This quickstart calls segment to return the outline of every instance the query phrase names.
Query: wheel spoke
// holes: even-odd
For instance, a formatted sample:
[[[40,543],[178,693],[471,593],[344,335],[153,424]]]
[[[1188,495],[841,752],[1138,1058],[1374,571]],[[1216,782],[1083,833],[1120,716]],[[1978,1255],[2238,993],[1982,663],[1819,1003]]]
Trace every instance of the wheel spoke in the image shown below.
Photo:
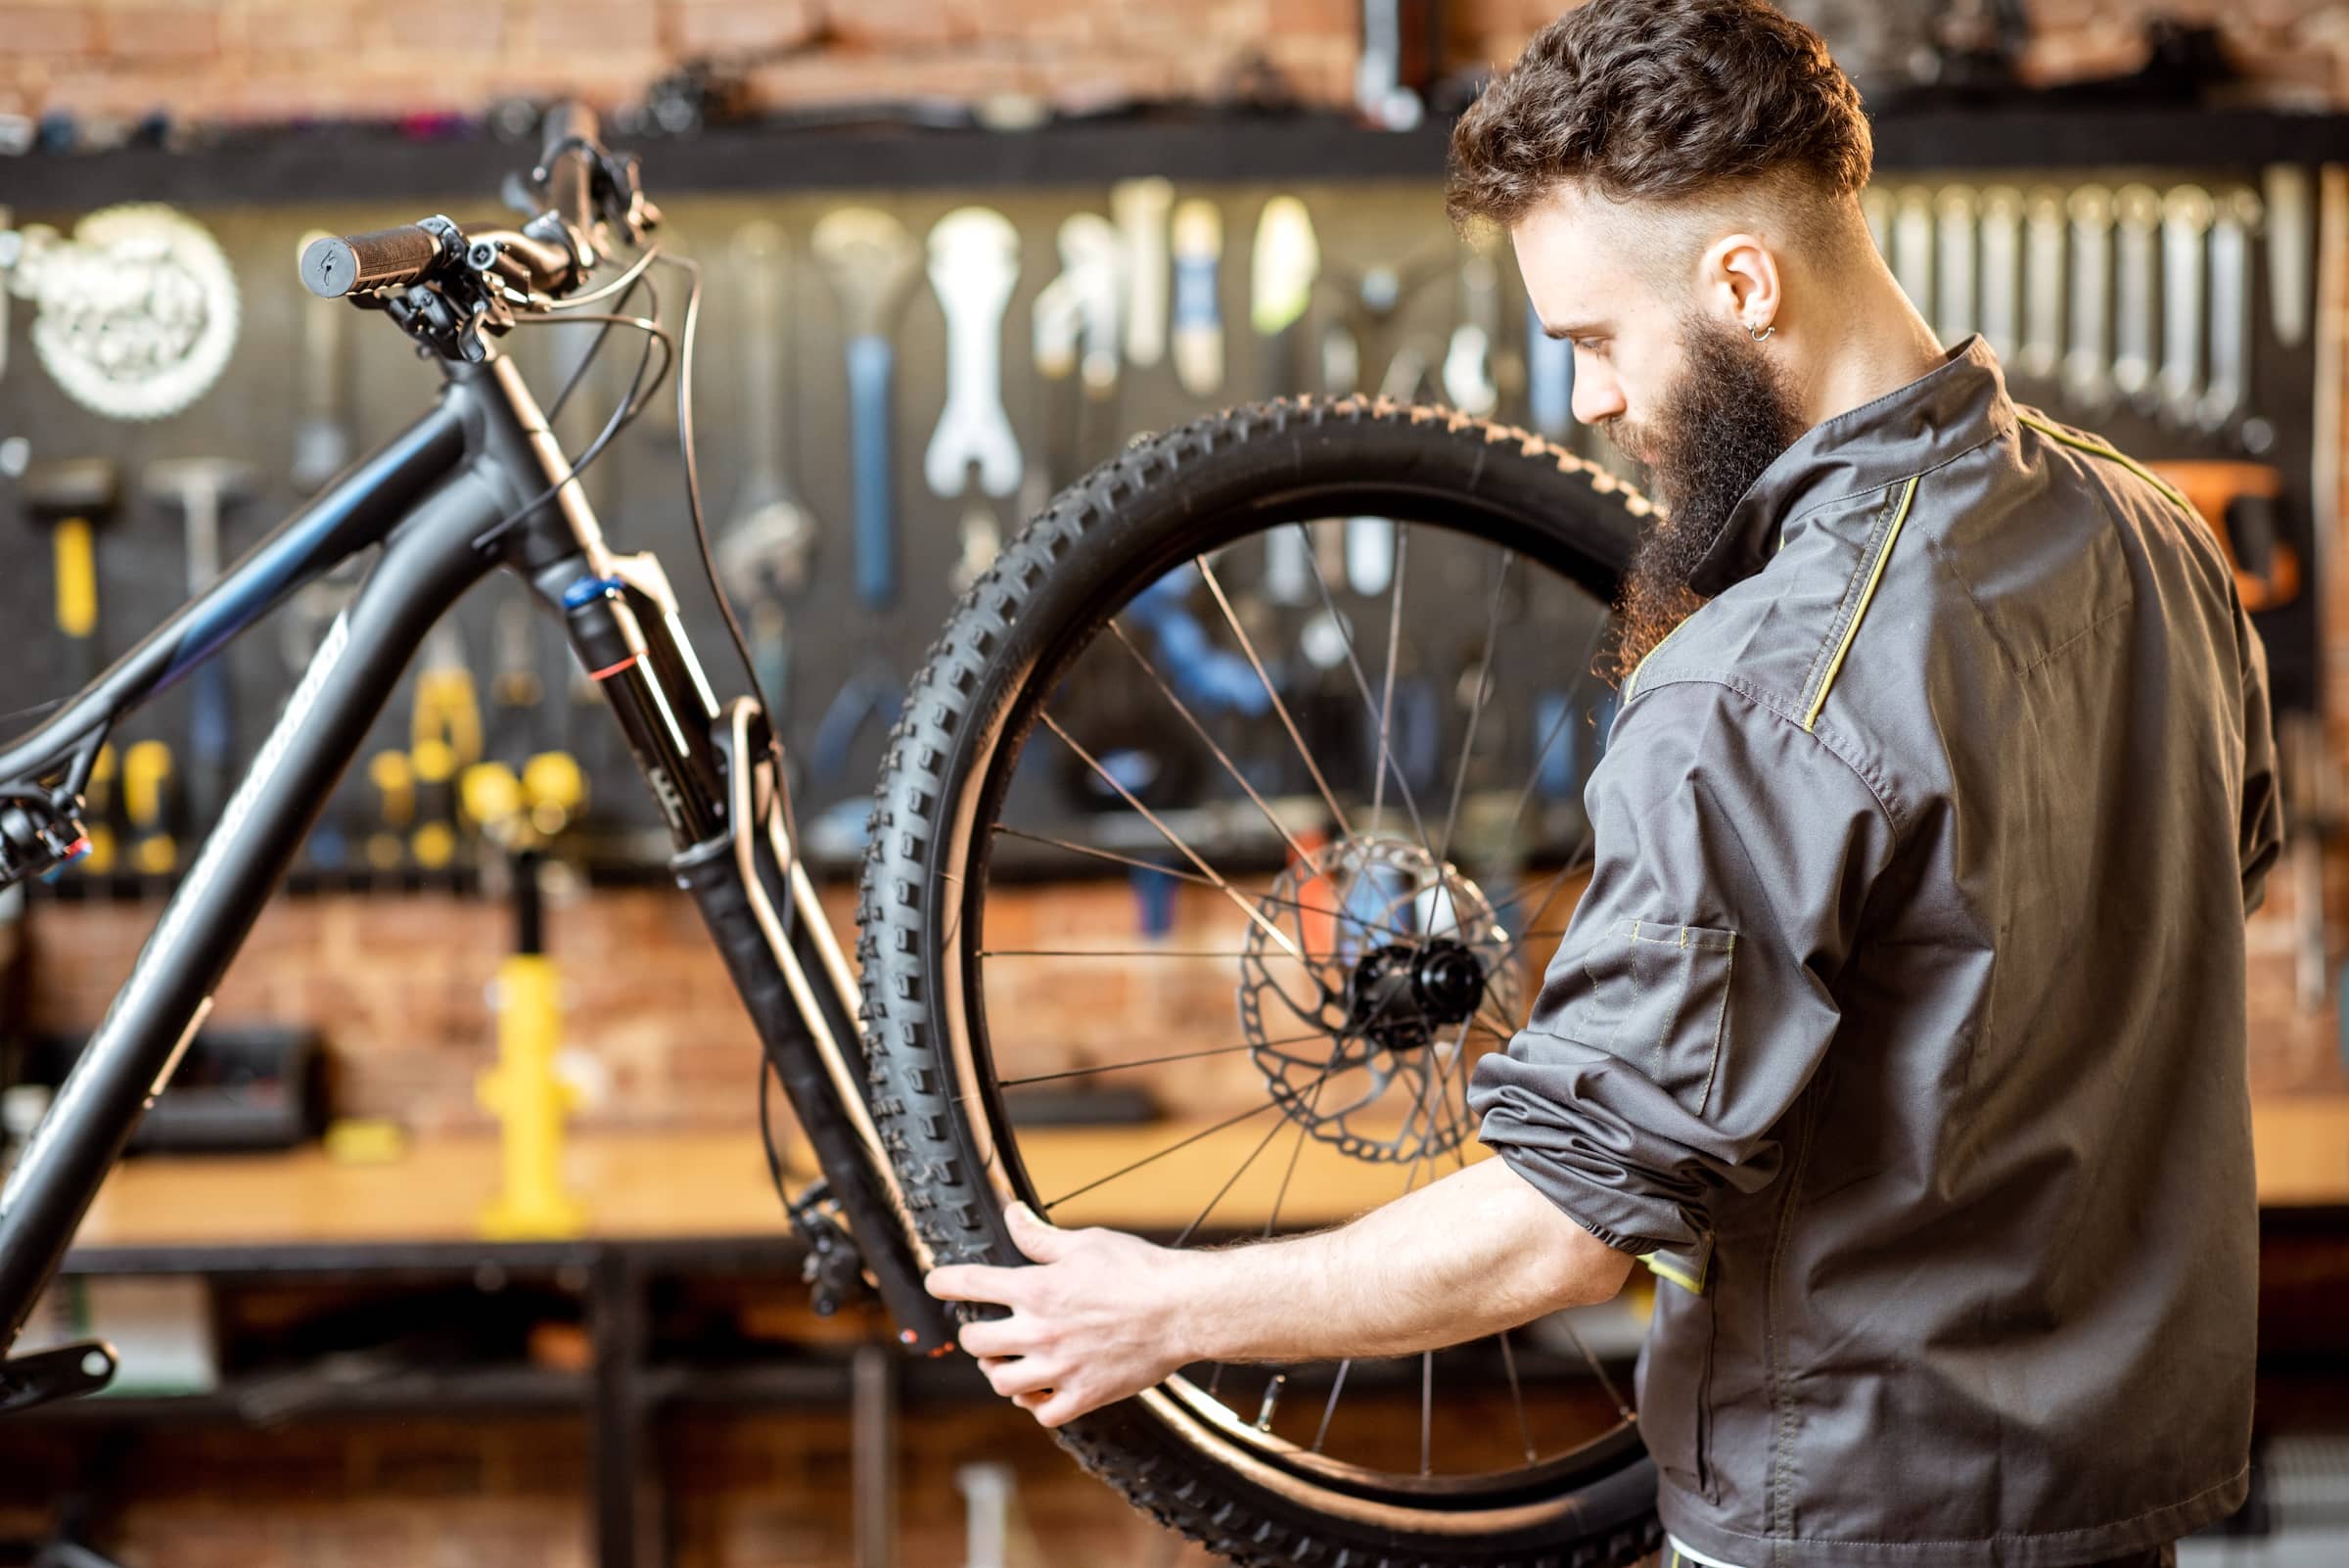
[[[1402,588],[1405,577],[1409,525],[1399,521],[1396,526],[1396,557],[1392,570],[1388,634],[1381,702],[1378,711],[1378,759],[1374,768],[1373,829],[1374,833],[1383,819],[1383,791],[1388,767],[1393,697],[1401,637],[1400,628]],[[1396,773],[1401,783],[1400,766]]]
[[[1316,559],[1309,550],[1308,557],[1313,566],[1313,575],[1326,611],[1339,634],[1349,668],[1359,691],[1373,720],[1379,722],[1384,733],[1384,721],[1379,704],[1372,694],[1351,635],[1337,610],[1333,594]],[[1389,756],[1388,762],[1421,847],[1432,856],[1435,847],[1428,838],[1415,798],[1398,761]],[[1396,632],[1390,631],[1390,649],[1394,646]]]
[[[1590,662],[1609,623],[1605,615],[1597,618],[1577,667],[1581,671],[1567,694],[1567,700],[1539,748],[1527,779],[1519,794],[1507,825],[1502,834],[1504,840],[1513,834],[1540,777],[1550,750],[1580,709],[1577,698],[1591,675]]]
[[[995,1081],[998,1087],[1009,1087],[1184,1060],[1188,1060],[1304,1042],[1320,1037],[1318,1033],[1260,1042],[1244,1041],[1236,1044],[1087,1067],[1083,1068]]]
[[[1141,869],[1153,871],[1202,886],[1216,886],[1214,879],[1178,867],[1146,860],[1115,852],[998,823],[991,830],[997,833],[1062,849],[1078,854],[1109,860]]]
[[[1264,1104],[1224,1119],[1169,1146],[1039,1206],[1046,1212],[1097,1187],[1163,1158],[1224,1129],[1278,1107],[1279,1100],[1269,1098]],[[1315,1083],[1330,1076],[1326,1068]]]
[[[1519,1377],[1507,1329],[1502,1329],[1497,1334],[1504,1369],[1520,1430],[1521,1441],[1525,1459],[1530,1464],[1538,1462],[1538,1454],[1531,1434]]]
[[[1437,852],[1437,871],[1441,875],[1451,848],[1466,774],[1472,756],[1476,732],[1491,682],[1491,669],[1497,637],[1497,618],[1515,552],[1504,549],[1489,606],[1487,634],[1478,671],[1477,686],[1451,793],[1443,836]]]
[[[1340,1361],[1311,1452],[1317,1454],[1322,1452],[1328,1428],[1351,1365],[1351,1358]]]
[[[1190,726],[1288,846],[1297,858],[1310,863],[1311,857],[1260,794],[1150,662],[1141,653],[1113,619],[1108,624],[1111,631],[1149,676],[1175,711]]]
[[[1215,1207],[1281,1130],[1276,1126],[1267,1130],[1265,1136],[1192,1222],[1186,1226],[1172,1245],[1176,1248],[1183,1246],[1197,1227],[1204,1222]],[[1335,1071],[1343,1054],[1347,1036],[1341,1035],[1334,1043],[1331,1052],[1320,1073],[1313,1082],[1310,1090],[1316,1104],[1320,1088]],[[1299,1122],[1301,1132],[1307,1124]]]
[[[1200,869],[1227,898],[1294,958],[1306,963],[1305,955],[1283,934],[1168,826],[1126,789],[1125,785],[1069,735],[1049,714],[1039,709],[1038,717],[1143,817]]]
[[[1254,669],[1283,725],[1289,734],[1330,811],[1341,833],[1351,836],[1352,830],[1344,812],[1279,695],[1211,566],[1204,558],[1197,558],[1196,564],[1245,655]]]

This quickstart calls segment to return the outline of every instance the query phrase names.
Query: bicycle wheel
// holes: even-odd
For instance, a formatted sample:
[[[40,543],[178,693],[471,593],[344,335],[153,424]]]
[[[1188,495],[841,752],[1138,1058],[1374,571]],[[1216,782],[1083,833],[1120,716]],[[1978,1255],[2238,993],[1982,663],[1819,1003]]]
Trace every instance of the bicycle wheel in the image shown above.
[[[1065,1226],[1103,1222],[1183,1245],[1316,1226],[1364,1211],[1481,1154],[1461,1099],[1474,1059],[1520,1028],[1565,919],[1558,906],[1589,851],[1579,786],[1601,738],[1610,694],[1589,671],[1647,502],[1610,475],[1534,437],[1440,409],[1359,398],[1288,400],[1229,411],[1136,443],[1057,497],[962,599],[912,687],[887,752],[860,886],[861,1002],[876,1123],[938,1260],[1018,1264],[1000,1213],[1015,1196]],[[1628,1563],[1655,1545],[1654,1477],[1625,1398],[1630,1380],[1556,1316],[1482,1342],[1398,1360],[1316,1366],[1189,1367],[1155,1389],[1054,1429],[1079,1461],[1162,1520],[1241,1563],[1606,1565]],[[1038,932],[1017,880],[1091,871],[1132,881],[1145,936],[1104,935],[1101,911],[1076,908],[1070,933]],[[1053,1128],[1044,1103],[1081,1084],[1130,1083],[1155,1067],[1162,1118],[1119,1138]],[[1094,1061],[1085,1040],[1051,1038],[1051,1016],[1147,1017],[1152,1034]],[[1134,896],[1109,882],[1110,919]]]

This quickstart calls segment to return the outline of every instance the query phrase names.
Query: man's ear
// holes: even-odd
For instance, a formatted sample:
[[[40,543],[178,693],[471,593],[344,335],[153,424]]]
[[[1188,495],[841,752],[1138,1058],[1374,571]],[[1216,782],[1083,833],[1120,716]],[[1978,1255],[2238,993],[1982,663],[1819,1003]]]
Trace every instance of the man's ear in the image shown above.
[[[1756,234],[1740,231],[1724,236],[1708,248],[1699,263],[1699,300],[1705,309],[1752,334],[1773,325],[1784,303],[1783,285],[1777,259],[1768,244]]]

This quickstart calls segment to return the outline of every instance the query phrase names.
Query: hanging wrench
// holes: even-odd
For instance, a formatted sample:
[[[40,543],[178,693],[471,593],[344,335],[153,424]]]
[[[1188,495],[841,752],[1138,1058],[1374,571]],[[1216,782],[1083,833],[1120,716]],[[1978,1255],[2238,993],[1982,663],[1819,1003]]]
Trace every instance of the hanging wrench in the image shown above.
[[[2065,210],[2062,193],[2057,188],[2043,186],[2032,190],[2025,207],[2025,268],[2023,336],[2016,366],[2022,375],[2044,382],[2054,378],[2061,362],[2065,246]]]
[[[1174,188],[1168,179],[1153,176],[1121,181],[1111,186],[1110,205],[1123,244],[1127,283],[1125,304],[1125,359],[1135,367],[1154,367],[1165,354],[1168,325],[1168,226]]]
[[[1065,219],[1057,239],[1080,323],[1078,372],[1081,387],[1079,450],[1085,463],[1107,456],[1123,438],[1114,427],[1122,365],[1120,334],[1125,298],[1125,265],[1122,240],[1110,222],[1094,213],[1079,212]]]
[[[1252,251],[1251,318],[1255,332],[1265,341],[1267,395],[1287,396],[1303,390],[1302,356],[1305,319],[1320,264],[1319,246],[1309,212],[1298,197],[1276,196],[1267,201],[1260,217]],[[1298,529],[1276,528],[1266,531],[1262,595],[1275,604],[1302,606],[1315,597],[1311,547]]]
[[[1192,396],[1209,397],[1221,391],[1224,373],[1223,338],[1219,296],[1219,266],[1222,243],[1221,212],[1212,201],[1193,199],[1178,205],[1174,213],[1172,354],[1178,383]]]
[[[878,610],[894,605],[897,591],[892,427],[894,420],[894,348],[890,334],[921,267],[922,252],[896,217],[873,208],[848,208],[827,213],[813,228],[810,246],[841,302],[849,334],[846,353],[850,392],[851,457],[856,590],[868,608]]]
[[[1000,348],[1003,317],[1020,269],[1017,230],[1000,212],[972,206],[948,212],[933,227],[929,239],[929,276],[946,318],[947,394],[925,457],[925,478],[933,493],[949,498],[965,493],[972,466],[986,494],[1000,498],[1016,491],[1021,476],[1021,453],[1002,403]]]
[[[2296,347],[2308,333],[2311,303],[2311,238],[2313,202],[2308,171],[2298,164],[2274,164],[2264,171],[2269,294],[2273,331],[2280,346]]]
[[[775,223],[760,220],[744,224],[731,240],[732,260],[742,286],[741,341],[744,358],[739,421],[749,439],[745,472],[728,521],[717,536],[715,555],[727,591],[743,604],[795,593],[806,584],[817,525],[789,481],[782,454],[795,427],[784,394],[794,314],[788,307],[791,273],[788,235]]]
[[[2161,214],[2161,199],[2151,187],[2140,183],[2121,186],[2112,197],[2116,244],[2114,318],[2115,345],[2111,367],[2112,389],[2142,412],[2151,412],[2157,391],[2153,383],[2156,307],[2154,297],[2155,229]]]
[[[1987,189],[1981,195],[1981,329],[1993,352],[2002,363],[2011,363],[2019,346],[2022,197],[2013,187],[2000,186]]]
[[[1937,286],[1936,332],[1945,346],[1954,346],[1975,332],[1975,229],[1977,207],[1975,194],[1968,186],[1944,187],[1935,199],[1937,253],[1935,269]]]
[[[2201,350],[2204,332],[2204,261],[2206,238],[2213,216],[2213,204],[2207,192],[2190,184],[2170,189],[2162,201],[2162,264],[2164,300],[2163,357],[2158,379],[2162,412],[2167,423],[2183,427],[2194,422],[2202,392]]]
[[[2063,364],[2065,393],[2084,410],[2100,410],[2109,404],[2111,394],[2110,335],[2107,294],[2112,219],[2112,198],[2101,186],[2087,185],[2074,189],[2067,203],[2072,246],[2070,346]]]
[[[2239,443],[2254,455],[2264,452],[2274,439],[2268,422],[2250,415],[2252,308],[2250,245],[2252,231],[2261,217],[2261,199],[2247,189],[2237,189],[2217,201],[2210,235],[2212,286],[2213,359],[2211,383],[2196,411],[2202,430],[2213,434],[2236,424]]]
[[[1896,198],[1892,227],[1892,267],[1897,281],[1919,314],[1930,314],[1933,302],[1932,289],[1934,225],[1930,192],[1921,187],[1906,187]]]

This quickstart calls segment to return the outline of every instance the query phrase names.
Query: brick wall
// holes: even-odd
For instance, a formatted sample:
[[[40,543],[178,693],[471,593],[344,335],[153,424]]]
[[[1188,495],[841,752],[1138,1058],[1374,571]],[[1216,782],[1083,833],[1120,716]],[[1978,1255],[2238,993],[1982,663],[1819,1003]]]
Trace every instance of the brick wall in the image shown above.
[[[574,92],[607,104],[624,100],[687,58],[781,55],[751,72],[755,101],[777,108],[887,97],[1025,94],[1059,103],[1216,95],[1242,62],[1261,56],[1305,99],[1338,104],[1350,98],[1358,46],[1359,0],[505,0],[386,8],[349,0],[0,0],[0,110],[131,115],[162,104],[184,117],[266,122],[300,116],[474,111],[500,94]],[[2055,80],[2129,70],[2142,58],[2142,18],[2153,11],[2216,26],[2252,74],[2277,87],[2326,102],[2349,97],[2349,15],[2326,0],[2047,0],[2032,7],[2035,34],[2025,68],[2034,80]],[[1445,11],[1446,43],[1454,65],[1505,61],[1560,7],[1556,0],[1451,0]]]

